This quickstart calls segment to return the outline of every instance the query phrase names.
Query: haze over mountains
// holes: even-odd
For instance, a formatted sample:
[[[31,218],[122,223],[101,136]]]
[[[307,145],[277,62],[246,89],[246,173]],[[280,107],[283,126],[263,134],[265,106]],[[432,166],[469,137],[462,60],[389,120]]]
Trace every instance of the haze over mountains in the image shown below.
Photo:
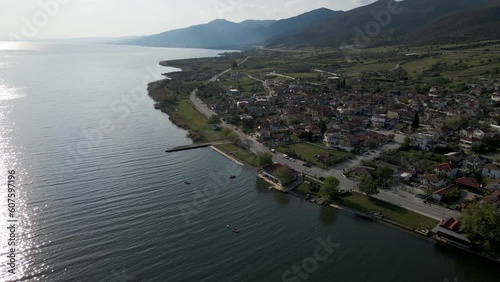
[[[330,47],[338,47],[344,45],[355,45],[362,41],[363,47],[406,43],[411,44],[431,44],[500,39],[500,0],[408,0],[397,2],[390,0],[380,0],[369,5],[346,11],[334,11],[324,8],[315,10],[290,18],[277,21],[271,20],[250,20],[239,23],[235,23],[220,19],[204,24],[124,41],[123,44],[163,47],[216,48],[224,49],[233,48],[241,49],[255,46],[278,47],[305,47],[309,46]]]

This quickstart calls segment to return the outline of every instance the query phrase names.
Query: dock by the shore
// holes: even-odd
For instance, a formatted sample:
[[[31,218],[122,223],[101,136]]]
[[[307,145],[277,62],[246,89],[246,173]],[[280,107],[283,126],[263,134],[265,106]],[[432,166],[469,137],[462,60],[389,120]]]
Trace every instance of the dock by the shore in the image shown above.
[[[202,144],[195,144],[180,146],[170,149],[166,150],[167,153],[177,152],[201,148],[205,148],[213,145],[211,144],[213,143],[206,143]]]

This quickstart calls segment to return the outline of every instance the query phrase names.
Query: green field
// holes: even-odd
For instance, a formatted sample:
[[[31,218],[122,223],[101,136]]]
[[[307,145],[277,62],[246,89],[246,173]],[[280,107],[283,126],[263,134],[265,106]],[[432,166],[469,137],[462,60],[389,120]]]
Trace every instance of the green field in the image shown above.
[[[335,163],[336,163],[349,158],[353,156],[353,154],[342,151],[335,150],[322,148],[306,143],[295,143],[297,144],[285,145],[279,146],[274,149],[284,154],[288,153],[289,151],[293,151],[297,156],[300,160],[306,161],[319,167],[324,165],[318,161],[314,156],[318,154],[326,152],[330,153],[333,157]]]
[[[353,193],[338,197],[336,201],[339,205],[348,207],[364,213],[374,210],[381,212],[384,216],[384,217],[388,219],[404,225],[412,229],[415,229],[421,226],[423,226],[430,230],[436,226],[439,222],[439,221],[391,204],[356,193]]]
[[[218,131],[212,131],[205,116],[196,110],[189,100],[189,97],[181,100],[177,103],[176,110],[173,115],[181,120],[190,129],[199,131],[202,135],[202,139],[196,143],[202,143],[225,140],[225,137]]]
[[[173,114],[187,125],[190,129],[199,131],[202,135],[202,139],[196,143],[202,143],[220,141],[225,141],[226,139],[220,131],[213,131],[204,115],[199,112],[193,107],[188,99],[182,99],[177,105],[177,111]],[[252,152],[240,148],[232,144],[221,144],[215,146],[224,152],[229,154],[242,161],[253,166],[257,166],[257,157]]]

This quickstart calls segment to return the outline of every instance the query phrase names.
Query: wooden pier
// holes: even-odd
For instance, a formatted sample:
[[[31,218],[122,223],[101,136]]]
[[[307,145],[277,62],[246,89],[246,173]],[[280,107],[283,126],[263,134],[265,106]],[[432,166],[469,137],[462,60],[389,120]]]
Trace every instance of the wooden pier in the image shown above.
[[[205,148],[213,145],[211,144],[213,143],[205,143],[203,144],[195,144],[182,146],[174,147],[176,148],[166,150],[167,153],[169,153],[183,151],[191,150],[201,148]]]

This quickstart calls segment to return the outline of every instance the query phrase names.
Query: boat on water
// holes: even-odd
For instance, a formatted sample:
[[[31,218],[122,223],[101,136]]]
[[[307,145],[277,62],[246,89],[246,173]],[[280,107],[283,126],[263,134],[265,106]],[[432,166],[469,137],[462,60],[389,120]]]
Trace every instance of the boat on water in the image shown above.
[[[235,177],[237,176],[232,175],[228,178],[233,179],[237,178]]]
[[[240,229],[235,227],[233,227],[232,230],[234,233],[239,233],[240,231]]]
[[[184,180],[184,184],[188,185],[192,184],[190,182],[186,180],[185,182]]]

